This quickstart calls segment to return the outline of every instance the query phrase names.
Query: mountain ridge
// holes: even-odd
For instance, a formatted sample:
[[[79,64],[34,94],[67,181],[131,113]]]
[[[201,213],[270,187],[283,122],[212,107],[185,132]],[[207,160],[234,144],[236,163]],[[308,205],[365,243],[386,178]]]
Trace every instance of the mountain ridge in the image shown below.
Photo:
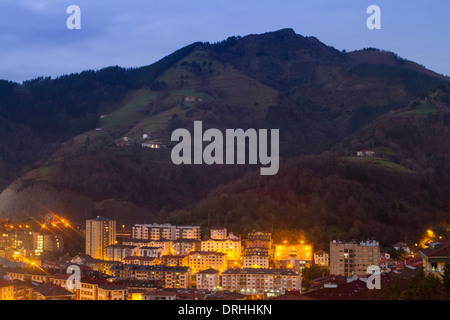
[[[0,91],[0,117],[9,123],[17,123],[31,129],[18,143],[12,139],[5,146],[18,154],[27,150],[26,138],[32,137],[44,152],[29,157],[3,181],[4,189],[0,196],[0,216],[4,218],[44,215],[47,207],[82,223],[83,219],[100,214],[116,218],[120,222],[169,219],[180,220],[180,211],[184,222],[195,221],[204,224],[204,216],[183,208],[194,208],[223,186],[247,180],[256,167],[177,167],[170,162],[170,132],[177,128],[192,128],[193,120],[202,120],[205,127],[225,128],[282,128],[280,144],[283,172],[286,164],[313,155],[319,156],[327,151],[338,152],[343,157],[353,156],[357,149],[370,146],[369,137],[357,143],[359,132],[392,112],[399,115],[396,121],[429,115],[435,129],[444,130],[448,115],[448,79],[393,54],[372,49],[346,53],[325,45],[315,38],[297,35],[291,28],[263,34],[229,38],[214,44],[198,42],[182,48],[153,65],[129,70],[117,67],[64,76],[56,80],[41,78],[21,85],[5,83]],[[363,164],[343,159],[343,164],[349,178],[362,170],[409,170],[422,173],[428,168],[415,168],[410,162],[419,159],[417,155],[411,157],[399,148],[391,146],[398,155],[390,160],[377,160]],[[143,133],[167,143],[169,149],[156,151],[142,149]],[[37,119],[46,119],[45,124],[32,122],[30,118],[20,116],[20,111],[29,110],[37,114]],[[41,207],[33,203],[22,206],[26,199],[45,200]],[[22,101],[15,113],[9,110],[14,101]],[[255,200],[264,203],[267,192],[261,192]],[[10,171],[11,162],[4,162],[2,174]],[[437,162],[427,160],[437,173]],[[50,110],[56,110],[59,118],[48,115]],[[319,182],[330,178],[319,175]],[[16,133],[5,131],[8,137]],[[227,215],[226,210],[215,214]],[[298,196],[308,198],[311,194]]]

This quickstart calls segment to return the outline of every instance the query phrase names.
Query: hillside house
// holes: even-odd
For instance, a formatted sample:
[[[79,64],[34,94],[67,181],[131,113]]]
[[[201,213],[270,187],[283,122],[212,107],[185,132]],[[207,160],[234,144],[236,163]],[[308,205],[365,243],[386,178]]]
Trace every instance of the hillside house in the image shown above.
[[[362,150],[357,152],[357,157],[375,157],[376,155],[376,153],[372,150]]]

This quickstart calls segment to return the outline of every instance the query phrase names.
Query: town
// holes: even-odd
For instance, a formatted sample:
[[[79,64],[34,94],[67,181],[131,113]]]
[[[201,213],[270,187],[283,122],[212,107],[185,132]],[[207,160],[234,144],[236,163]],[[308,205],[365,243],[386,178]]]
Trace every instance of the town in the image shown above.
[[[296,243],[285,241],[275,242],[271,232],[260,230],[249,232],[244,236],[236,234],[224,227],[210,227],[204,234],[199,226],[177,226],[166,223],[136,224],[127,229],[125,225],[117,226],[117,221],[99,216],[87,220],[84,228],[74,226],[67,220],[51,213],[44,221],[35,221],[34,225],[8,221],[0,225],[0,300],[247,300],[363,300],[380,298],[395,286],[403,289],[423,267],[425,274],[441,277],[445,274],[450,250],[450,241],[432,230],[426,230],[423,243],[417,243],[410,247],[405,243],[398,243],[388,250],[384,251],[377,240],[330,241],[328,250],[314,250],[313,244],[304,239]],[[375,266],[379,271],[381,289],[370,290],[368,284],[369,268]],[[74,235],[84,239],[85,251],[72,256],[64,249],[73,241],[77,242]]]

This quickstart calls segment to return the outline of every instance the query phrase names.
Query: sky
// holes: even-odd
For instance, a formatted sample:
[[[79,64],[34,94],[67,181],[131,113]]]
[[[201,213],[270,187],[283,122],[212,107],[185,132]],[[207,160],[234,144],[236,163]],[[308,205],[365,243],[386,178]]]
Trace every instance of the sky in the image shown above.
[[[42,76],[56,77],[85,70],[97,70],[108,66],[137,67],[151,64],[180,48],[197,41],[208,42],[218,42],[230,36],[241,36],[264,33],[291,27],[297,34],[317,37],[321,42],[347,52],[368,47],[374,47],[394,52],[401,57],[414,61],[440,74],[450,75],[450,1],[444,0],[241,0],[157,0],[0,0],[0,79],[20,82]],[[370,15],[366,11],[371,4],[381,8],[381,30],[369,30],[365,24]],[[70,16],[66,9],[71,5],[78,5],[81,11],[81,30],[68,30],[66,22]]]

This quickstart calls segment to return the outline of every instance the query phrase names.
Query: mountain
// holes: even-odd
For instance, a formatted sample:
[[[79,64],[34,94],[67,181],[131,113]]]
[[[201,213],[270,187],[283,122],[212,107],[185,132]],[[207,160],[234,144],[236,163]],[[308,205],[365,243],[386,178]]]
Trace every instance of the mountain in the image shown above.
[[[132,69],[115,67],[63,76],[56,79],[40,78],[19,84],[6,81],[0,82],[0,120],[2,137],[0,167],[2,192],[0,196],[0,218],[24,218],[42,215],[51,210],[80,223],[85,219],[99,214],[115,218],[121,223],[163,221],[208,224],[208,217],[216,224],[227,224],[241,231],[252,227],[305,229],[314,230],[323,237],[382,236],[380,230],[390,225],[386,239],[393,240],[404,232],[414,236],[418,226],[442,220],[448,209],[448,130],[450,85],[449,79],[392,53],[372,48],[346,53],[325,45],[315,38],[298,35],[291,28],[263,34],[229,38],[219,43],[195,43],[179,50],[150,66]],[[279,174],[273,177],[259,177],[255,166],[176,166],[170,160],[170,133],[177,128],[192,130],[194,120],[202,120],[204,128],[255,128],[280,129],[280,154],[283,158]],[[167,145],[167,149],[151,150],[141,148],[144,134]],[[357,150],[374,149],[378,157],[372,159],[355,157]],[[369,228],[360,227],[368,220]]]

